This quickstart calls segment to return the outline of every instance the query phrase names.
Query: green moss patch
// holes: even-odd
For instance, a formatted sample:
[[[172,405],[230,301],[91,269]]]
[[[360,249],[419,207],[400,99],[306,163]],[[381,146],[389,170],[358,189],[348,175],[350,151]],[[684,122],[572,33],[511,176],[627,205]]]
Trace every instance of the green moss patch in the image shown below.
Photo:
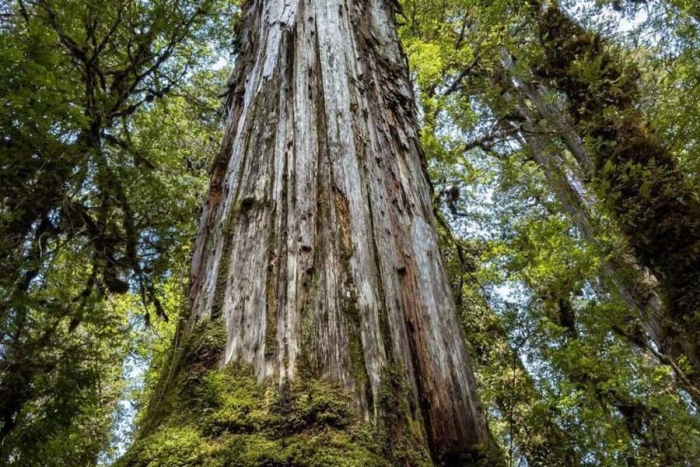
[[[174,356],[170,367],[179,369],[167,371],[142,426],[142,432],[130,450],[118,463],[118,467],[166,467],[283,466],[313,467],[330,466],[361,467],[398,465],[387,460],[383,437],[368,423],[358,420],[351,409],[349,396],[345,392],[329,383],[311,379],[301,380],[281,386],[274,382],[260,383],[246,367],[230,365],[222,369],[217,365],[226,343],[224,326],[219,320],[198,324]]]

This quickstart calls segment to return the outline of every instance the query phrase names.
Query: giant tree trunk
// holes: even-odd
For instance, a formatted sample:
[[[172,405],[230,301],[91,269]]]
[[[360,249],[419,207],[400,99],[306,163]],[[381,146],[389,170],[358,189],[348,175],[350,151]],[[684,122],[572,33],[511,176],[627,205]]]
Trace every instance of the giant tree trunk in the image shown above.
[[[378,404],[383,381],[394,371],[400,375],[415,410],[412,416],[424,427],[433,456],[453,463],[489,440],[477,399],[471,365],[438,248],[429,188],[419,141],[406,60],[397,41],[393,17],[397,5],[391,0],[254,0],[246,3],[239,39],[239,53],[229,95],[229,114],[223,151],[216,163],[195,252],[189,330],[199,320],[222,317],[229,335],[221,364],[240,363],[250,366],[260,380],[291,381],[307,373],[342,386],[354,396],[355,412],[363,418],[377,423],[386,408]]]

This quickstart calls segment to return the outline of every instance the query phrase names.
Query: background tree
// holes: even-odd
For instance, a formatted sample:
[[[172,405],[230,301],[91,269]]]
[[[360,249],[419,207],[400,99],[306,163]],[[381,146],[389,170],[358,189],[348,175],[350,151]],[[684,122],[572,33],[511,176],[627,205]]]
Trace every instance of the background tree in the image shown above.
[[[191,215],[196,212],[211,144],[219,127],[216,100],[218,85],[202,67],[211,65],[217,24],[225,12],[214,13],[214,3],[158,2],[85,2],[41,1],[9,3],[2,16],[2,98],[0,170],[0,262],[0,338],[2,343],[0,387],[0,454],[4,462],[19,465],[93,465],[109,436],[112,413],[122,385],[122,361],[131,345],[126,337],[139,317],[115,305],[122,293],[139,295],[150,312],[165,317],[160,287],[185,261],[193,232]]]
[[[672,155],[634,107],[639,91],[636,82],[639,74],[632,65],[623,70],[614,51],[607,50],[601,37],[588,32],[554,6],[545,7],[539,2],[532,2],[537,30],[543,49],[542,64],[534,69],[535,75],[549,83],[566,96],[572,120],[595,147],[593,154],[593,181],[607,206],[613,214],[641,263],[652,271],[660,282],[666,313],[661,323],[663,335],[659,344],[677,359],[683,356],[687,359],[692,379],[700,373],[700,362],[695,344],[698,327],[696,320],[698,272],[700,265],[696,257],[700,249],[699,229],[700,217],[700,202]]]

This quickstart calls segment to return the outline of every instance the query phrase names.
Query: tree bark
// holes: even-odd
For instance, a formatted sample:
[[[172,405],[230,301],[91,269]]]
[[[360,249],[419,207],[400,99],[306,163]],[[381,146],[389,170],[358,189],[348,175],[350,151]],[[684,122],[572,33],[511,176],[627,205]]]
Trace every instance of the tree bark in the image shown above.
[[[406,60],[397,39],[393,17],[397,7],[391,0],[254,0],[246,3],[239,35],[239,53],[228,97],[229,114],[222,153],[216,162],[196,244],[192,275],[190,330],[198,320],[223,317],[229,340],[221,364],[242,363],[250,366],[260,380],[273,378],[281,383],[309,374],[336,383],[355,395],[355,411],[366,420],[377,422],[388,408],[378,405],[381,387],[391,371],[400,373],[415,408],[413,417],[424,426],[433,457],[451,465],[460,465],[478,446],[490,443],[488,431],[477,398],[471,364],[438,248],[429,187],[420,145]]]

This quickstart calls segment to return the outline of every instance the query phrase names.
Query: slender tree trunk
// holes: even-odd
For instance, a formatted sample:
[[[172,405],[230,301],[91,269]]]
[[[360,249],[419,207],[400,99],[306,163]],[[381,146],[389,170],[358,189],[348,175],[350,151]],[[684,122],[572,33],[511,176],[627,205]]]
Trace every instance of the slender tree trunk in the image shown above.
[[[593,174],[588,170],[593,159],[575,130],[570,125],[564,112],[560,111],[555,104],[546,100],[541,90],[537,90],[526,83],[516,80],[511,92],[502,94],[505,100],[522,119],[521,127],[510,125],[510,131],[518,134],[521,143],[535,162],[539,165],[563,208],[585,240],[594,245],[599,243],[600,229],[592,216],[597,202],[594,195],[586,192],[585,183],[576,177],[581,171],[586,179]],[[696,402],[700,403],[700,380],[697,373],[685,374],[680,363],[692,348],[686,348],[673,341],[668,334],[664,316],[665,310],[658,288],[658,281],[647,269],[641,266],[631,251],[623,250],[606,258],[602,265],[606,285],[617,292],[621,299],[637,314],[644,331],[654,344],[652,348],[638,329],[616,330],[633,343],[653,352],[665,363],[672,367],[682,385]],[[580,165],[579,170],[571,170],[565,157],[559,153],[551,137],[552,131],[566,146]],[[524,104],[524,98],[533,103],[538,116]],[[548,126],[542,126],[543,120]]]
[[[700,322],[698,315],[700,308],[700,202],[669,152],[655,134],[635,105],[639,92],[636,81],[638,73],[633,66],[620,67],[622,58],[608,47],[601,37],[586,30],[555,6],[539,0],[529,0],[536,30],[545,53],[535,72],[536,77],[566,95],[572,123],[595,145],[596,150],[591,152],[593,161],[592,186],[611,212],[640,264],[650,270],[658,280],[665,310],[661,324],[667,348],[673,348],[687,358],[688,372],[693,378],[700,374]],[[586,77],[570,64],[576,62],[590,68]]]
[[[593,217],[593,206],[595,200],[590,193],[585,193],[584,185],[569,168],[564,156],[558,153],[555,147],[547,136],[547,129],[537,125],[537,118],[522,104],[517,109],[525,121],[523,128],[525,132],[519,135],[521,143],[542,170],[563,208],[585,240],[597,245],[600,232]],[[602,263],[607,281],[615,286],[616,291],[629,307],[639,313],[641,318],[648,326],[648,332],[659,346],[665,340],[661,324],[662,304],[656,288],[656,280],[648,271],[644,271],[630,252],[622,251]],[[585,160],[591,160],[586,150],[581,146],[580,152]],[[581,141],[571,130],[567,130],[573,140]]]
[[[440,255],[423,155],[419,143],[406,59],[398,44],[393,17],[397,6],[392,0],[254,0],[246,3],[239,39],[239,53],[229,95],[229,114],[223,151],[216,164],[196,246],[192,277],[190,331],[198,320],[222,317],[229,335],[221,364],[238,363],[249,365],[260,380],[273,379],[281,383],[299,378],[306,372],[337,384],[353,394],[356,414],[376,423],[387,409],[378,404],[383,381],[395,370],[405,382],[415,421],[423,425],[433,456],[455,466],[490,439],[476,394],[471,364]]]
[[[565,110],[561,109],[559,105],[547,97],[546,92],[542,87],[534,86],[519,80],[515,80],[514,84],[534,106],[538,113],[547,123],[556,136],[562,140],[580,167],[580,171],[585,180],[590,180],[594,173],[595,169],[595,164],[594,160],[582,139],[572,123],[570,118]],[[527,114],[530,124],[534,124],[537,119]],[[527,107],[522,103],[519,106],[521,110]],[[534,132],[533,137],[539,136],[537,132]]]

